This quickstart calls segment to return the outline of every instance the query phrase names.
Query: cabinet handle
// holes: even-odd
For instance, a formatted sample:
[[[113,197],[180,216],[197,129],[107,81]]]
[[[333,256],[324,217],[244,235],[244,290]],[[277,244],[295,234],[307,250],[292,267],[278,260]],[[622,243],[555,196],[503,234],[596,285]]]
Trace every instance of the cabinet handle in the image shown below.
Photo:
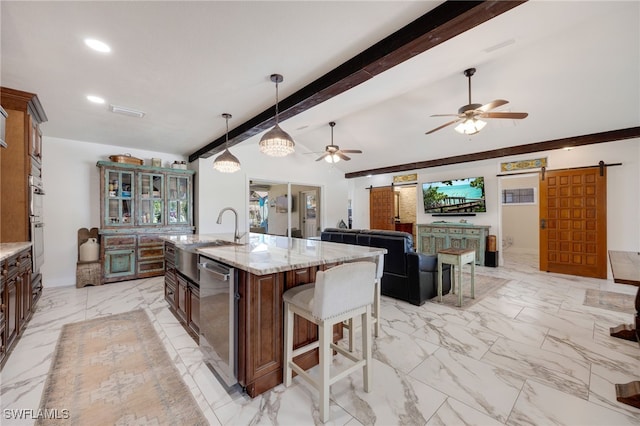
[[[8,271],[7,269],[3,269],[2,271],[2,275],[4,275],[6,277],[8,275]]]
[[[0,312],[4,312],[6,307],[6,306],[4,303],[0,305]]]
[[[15,264],[16,267],[19,267],[20,266],[20,262],[18,259]]]

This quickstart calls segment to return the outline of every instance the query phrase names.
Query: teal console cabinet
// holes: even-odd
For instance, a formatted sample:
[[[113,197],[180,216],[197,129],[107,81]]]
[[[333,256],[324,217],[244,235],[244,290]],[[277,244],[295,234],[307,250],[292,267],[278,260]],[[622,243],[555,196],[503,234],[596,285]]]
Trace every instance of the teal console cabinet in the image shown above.
[[[100,174],[101,202],[100,250],[102,267],[102,283],[164,275],[165,265],[164,241],[159,236],[167,234],[189,234],[194,232],[193,219],[193,181],[194,171],[103,161],[99,161],[97,165]]]
[[[449,248],[474,249],[476,253],[476,264],[481,265],[485,265],[486,238],[489,234],[490,226],[484,225],[474,225],[465,223],[445,222],[440,223],[420,224],[416,225],[417,241],[417,251],[427,254],[436,255],[439,250]]]

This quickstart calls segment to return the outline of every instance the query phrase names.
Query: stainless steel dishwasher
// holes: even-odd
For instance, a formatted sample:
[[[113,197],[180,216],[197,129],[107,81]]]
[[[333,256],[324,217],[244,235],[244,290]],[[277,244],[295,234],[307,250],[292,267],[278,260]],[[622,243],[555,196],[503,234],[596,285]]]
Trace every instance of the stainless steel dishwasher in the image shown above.
[[[236,271],[235,269],[200,254],[198,264],[200,279],[200,347],[206,364],[230,387],[237,383],[237,309],[239,296],[237,294]]]

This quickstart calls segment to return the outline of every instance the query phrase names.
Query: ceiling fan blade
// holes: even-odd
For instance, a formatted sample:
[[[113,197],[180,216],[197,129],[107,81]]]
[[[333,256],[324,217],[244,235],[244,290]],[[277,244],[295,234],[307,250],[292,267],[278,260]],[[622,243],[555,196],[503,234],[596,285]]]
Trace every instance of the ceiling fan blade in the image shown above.
[[[430,117],[459,117],[459,114],[433,114],[435,115],[431,115]]]
[[[320,161],[322,160],[329,155],[331,154],[329,152],[325,152],[324,154],[314,161]]]
[[[351,158],[343,154],[342,151],[336,151],[335,154],[336,155],[342,159],[346,161],[349,161]]]
[[[486,112],[506,104],[509,102],[507,100],[499,99],[496,100],[492,101],[482,106],[477,109],[479,111]]]
[[[443,128],[462,120],[462,118],[457,118],[459,119],[453,120],[442,125],[425,133],[426,134],[430,134],[435,132]]]
[[[348,150],[340,150],[340,152],[345,153],[356,153],[360,154],[363,152],[360,150],[350,150],[346,149]]]
[[[514,119],[523,119],[527,117],[529,113],[515,112],[488,112],[481,114],[480,117],[485,118],[493,118]]]

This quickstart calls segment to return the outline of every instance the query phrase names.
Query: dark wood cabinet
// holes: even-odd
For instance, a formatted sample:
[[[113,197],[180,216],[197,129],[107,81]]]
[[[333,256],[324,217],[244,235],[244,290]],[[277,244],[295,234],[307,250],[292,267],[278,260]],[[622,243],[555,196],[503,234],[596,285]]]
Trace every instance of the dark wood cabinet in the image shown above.
[[[0,103],[7,113],[5,127],[7,147],[0,150],[0,230],[0,242],[19,242],[32,241],[30,237],[29,206],[29,175],[41,176],[41,137],[39,127],[40,123],[47,121],[47,117],[36,94],[3,87],[0,87]]]
[[[28,247],[0,262],[0,366],[4,365],[9,354],[17,342],[18,338],[26,327],[27,323],[32,315],[39,292],[34,292],[31,281],[32,261],[31,248]]]
[[[164,266],[165,270],[164,285],[164,289],[165,299],[168,303],[170,310],[196,342],[199,342],[200,306],[200,293],[198,284],[178,272],[175,267],[176,259],[176,249],[174,244],[170,242],[164,242]]]

